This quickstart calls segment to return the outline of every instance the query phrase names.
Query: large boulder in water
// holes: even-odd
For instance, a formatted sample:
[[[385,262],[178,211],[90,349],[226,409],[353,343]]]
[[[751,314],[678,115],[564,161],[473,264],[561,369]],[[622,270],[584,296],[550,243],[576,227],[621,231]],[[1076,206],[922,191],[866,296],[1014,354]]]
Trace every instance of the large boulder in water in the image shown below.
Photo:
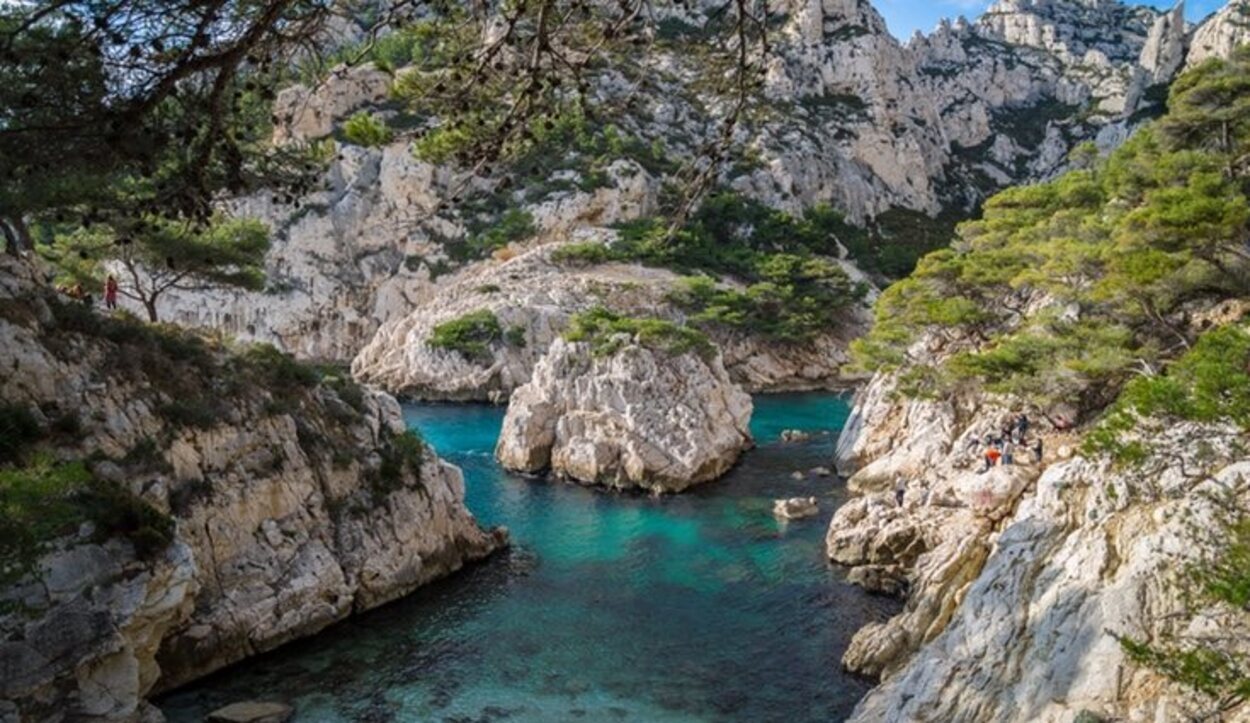
[[[719,477],[732,467],[741,452],[753,444],[748,426],[752,408],[751,397],[729,379],[717,349],[695,349],[673,352],[651,347],[623,334],[610,354],[594,353],[591,343],[557,340],[535,368],[532,380],[513,392],[495,453],[503,467],[528,473],[549,469],[559,477],[618,488],[639,488],[658,493],[675,492]]]

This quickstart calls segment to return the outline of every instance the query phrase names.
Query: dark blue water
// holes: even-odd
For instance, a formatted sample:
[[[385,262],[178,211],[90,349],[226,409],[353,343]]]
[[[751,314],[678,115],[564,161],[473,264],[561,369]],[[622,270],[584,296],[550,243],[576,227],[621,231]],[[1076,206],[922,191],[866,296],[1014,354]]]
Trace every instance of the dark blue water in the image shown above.
[[[868,685],[841,672],[839,660],[856,628],[894,612],[895,604],[851,587],[822,559],[822,538],[830,515],[845,495],[833,478],[790,479],[791,472],[829,464],[835,434],[848,413],[843,399],[831,394],[791,394],[757,398],[752,425],[758,444],[727,477],[681,496],[657,498],[606,493],[570,485],[523,479],[500,471],[491,455],[504,410],[485,406],[411,406],[405,414],[443,456],[465,468],[468,505],[484,524],[509,526],[515,549],[400,602],[336,626],[325,633],[228,670],[159,702],[171,721],[197,720],[216,706],[243,699],[281,699],[296,705],[298,721],[827,721],[845,718]],[[819,496],[821,516],[783,524],[770,515],[774,497]],[[777,435],[787,427],[817,432],[810,443],[781,445]]]

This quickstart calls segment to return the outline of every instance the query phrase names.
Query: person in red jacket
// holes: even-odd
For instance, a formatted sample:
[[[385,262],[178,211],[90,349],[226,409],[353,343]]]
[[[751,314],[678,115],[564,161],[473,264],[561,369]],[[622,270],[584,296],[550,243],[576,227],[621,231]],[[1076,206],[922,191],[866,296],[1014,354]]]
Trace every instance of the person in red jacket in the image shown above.
[[[111,273],[106,280],[105,291],[105,302],[106,308],[111,310],[117,308],[118,281]]]

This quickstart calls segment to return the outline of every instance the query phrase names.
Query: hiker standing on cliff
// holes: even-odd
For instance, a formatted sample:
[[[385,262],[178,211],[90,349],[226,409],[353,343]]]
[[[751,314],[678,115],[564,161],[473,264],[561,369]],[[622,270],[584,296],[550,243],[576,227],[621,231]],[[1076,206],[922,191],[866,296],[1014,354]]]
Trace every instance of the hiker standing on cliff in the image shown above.
[[[111,273],[107,278],[105,286],[105,291],[104,295],[106,308],[112,310],[117,309],[118,282]]]
[[[904,502],[906,486],[905,481],[901,475],[896,477],[895,486],[895,494],[896,502],[899,507],[902,507]]]

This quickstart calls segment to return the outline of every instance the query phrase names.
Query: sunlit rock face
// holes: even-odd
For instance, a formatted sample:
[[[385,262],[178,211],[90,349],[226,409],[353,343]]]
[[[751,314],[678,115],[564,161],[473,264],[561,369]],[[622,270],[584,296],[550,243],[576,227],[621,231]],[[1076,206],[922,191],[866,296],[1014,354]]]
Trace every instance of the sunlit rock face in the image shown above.
[[[0,718],[132,720],[151,712],[143,698],[319,630],[354,613],[389,602],[504,545],[504,536],[481,529],[465,506],[462,474],[428,449],[396,461],[405,427],[396,400],[383,393],[360,389],[354,395],[328,384],[299,387],[284,397],[267,387],[236,395],[231,390],[247,384],[220,351],[204,350],[204,370],[194,376],[174,366],[169,355],[187,347],[140,329],[107,332],[102,319],[73,302],[52,300],[37,268],[0,255],[0,399],[43,417],[73,409],[78,429],[57,450],[69,459],[87,459],[92,475],[129,492],[172,521],[173,540],[154,557],[144,557],[127,538],[98,536],[89,523],[50,542],[30,575],[0,589]],[[178,422],[172,411],[212,402],[212,414],[193,423]],[[162,375],[176,374],[180,385],[197,393],[197,399],[174,395]]]
[[[902,44],[889,35],[878,12],[866,0],[796,0],[774,8],[782,22],[775,31],[764,84],[770,112],[737,132],[736,142],[755,159],[725,171],[725,186],[795,214],[816,203],[828,203],[860,222],[892,209],[963,212],[999,187],[1053,176],[1065,169],[1070,149],[1089,140],[1105,151],[1123,142],[1134,127],[1161,110],[1167,83],[1181,70],[1206,57],[1226,55],[1247,36],[1246,1],[1238,0],[1195,28],[1186,24],[1179,9],[1165,12],[1106,0],[1002,0],[974,22],[956,18]],[[302,357],[348,363],[368,345],[367,366],[377,368],[382,348],[432,318],[438,299],[476,274],[491,276],[503,257],[457,262],[468,234],[470,200],[484,196],[532,215],[537,234],[500,252],[508,258],[542,245],[603,236],[613,224],[654,214],[664,178],[627,158],[616,159],[593,190],[573,167],[499,191],[494,178],[472,176],[464,170],[417,161],[406,139],[372,150],[345,143],[336,129],[347,116],[363,108],[390,118],[386,72],[367,66],[337,69],[315,88],[290,88],[280,95],[276,138],[285,141],[339,138],[325,178],[326,188],[297,199],[266,192],[231,203],[234,211],[266,219],[275,233],[266,265],[270,286],[264,293],[174,290],[163,302],[166,318],[178,323],[218,328],[245,339],[267,340]],[[637,112],[612,119],[622,132],[657,143],[676,162],[690,159],[722,104],[699,96],[700,67],[676,46],[658,46],[652,82],[635,100]],[[527,378],[530,361],[499,375],[484,375],[482,387],[453,383],[446,399],[502,396]],[[442,365],[416,366],[400,373],[394,360],[384,363],[383,383],[412,381],[432,398],[439,389],[418,380],[441,375]],[[619,75],[604,74],[596,89],[609,97],[625,90]],[[419,359],[422,350],[410,339],[386,353]],[[680,16],[697,25],[712,8],[697,4]],[[853,318],[834,334],[853,335]],[[732,372],[733,349],[722,343]]]
[[[678,353],[654,350],[623,337],[620,348],[605,356],[594,355],[589,344],[557,340],[535,369],[532,380],[512,393],[495,454],[503,467],[526,472],[546,472],[581,483],[662,493],[679,492],[690,486],[715,479],[728,471],[752,439],[748,428],[752,407],[751,398],[729,379],[718,354],[705,356],[693,351]]]
[[[1106,719],[1167,720],[1184,718],[1190,695],[1128,660],[1115,635],[1149,639],[1167,629],[1169,616],[1184,609],[1184,586],[1170,583],[1169,570],[1180,569],[1199,552],[1193,537],[1224,494],[1244,494],[1247,465],[1239,431],[1215,425],[1180,425],[1154,441],[1155,452],[1142,468],[1122,468],[1078,456],[1079,440],[1070,433],[1033,428],[1047,439],[1043,461],[1018,450],[1014,464],[986,468],[978,440],[1003,428],[1014,416],[1001,399],[973,394],[940,403],[895,397],[895,377],[882,373],[860,392],[838,445],[838,464],[859,496],[833,514],[825,543],[830,560],[848,567],[848,578],[866,588],[907,597],[902,614],[864,627],[854,637],[842,661],[849,669],[881,678],[881,684],[858,705],[853,721],[1071,721],[1084,710]],[[1207,452],[1199,451],[1194,439],[1209,440]],[[1211,462],[1198,463],[1194,456],[1210,452]],[[1200,463],[1210,476],[1192,474]]]
[[[680,322],[686,315],[670,298],[681,286],[681,276],[671,271],[620,262],[586,266],[563,264],[552,259],[562,246],[553,242],[510,259],[466,269],[443,280],[435,293],[423,295],[410,313],[384,324],[352,362],[352,373],[360,380],[411,398],[505,402],[513,390],[529,381],[535,366],[577,313],[605,305],[630,316],[658,316]],[[863,307],[847,308],[843,325],[803,343],[778,345],[763,337],[721,329],[711,330],[731,379],[749,391],[824,388],[844,385],[850,380],[843,369],[849,359],[848,342],[868,327],[867,313]],[[434,347],[430,341],[437,326],[483,309],[493,314],[504,334],[478,356]],[[606,230],[601,233],[581,235],[578,239],[610,241],[615,234]]]
[[[1185,63],[1186,68],[1192,67],[1210,58],[1226,58],[1239,46],[1250,42],[1250,3],[1245,0],[1231,0],[1225,6],[1193,30]]]

